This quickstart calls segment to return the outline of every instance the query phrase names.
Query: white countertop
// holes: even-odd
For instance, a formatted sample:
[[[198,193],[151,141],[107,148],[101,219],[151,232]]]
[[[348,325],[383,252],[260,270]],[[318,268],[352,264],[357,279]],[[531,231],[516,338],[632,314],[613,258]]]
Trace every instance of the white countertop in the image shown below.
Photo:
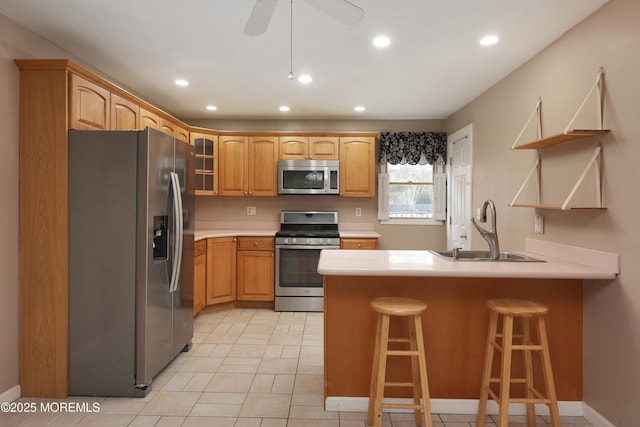
[[[268,237],[273,237],[278,230],[279,229],[245,229],[240,228],[236,229],[198,229],[195,233],[194,237],[195,241],[208,238],[227,237],[240,237],[245,236]],[[379,238],[380,234],[373,231],[362,231],[340,230],[340,238]]]
[[[546,262],[486,262],[450,261],[435,255],[428,251],[406,250],[322,250],[317,272],[324,275],[374,276],[475,277],[530,278],[565,279],[615,279],[617,271],[609,265],[596,267],[579,263],[574,260],[548,257],[538,252],[521,252],[523,254],[548,261]],[[570,247],[562,245],[567,254]],[[536,241],[536,248],[543,245]],[[577,247],[578,252],[586,250]]]
[[[197,230],[194,237],[195,241],[208,238],[231,237],[255,236],[256,237],[274,237],[277,229],[270,230],[266,229],[207,229],[203,230]]]

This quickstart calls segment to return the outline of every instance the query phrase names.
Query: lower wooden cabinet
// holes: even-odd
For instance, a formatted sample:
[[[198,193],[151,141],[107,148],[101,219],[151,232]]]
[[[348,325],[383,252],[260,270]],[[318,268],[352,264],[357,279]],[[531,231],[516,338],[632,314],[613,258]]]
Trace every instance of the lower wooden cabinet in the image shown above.
[[[236,251],[237,239],[234,237],[225,237],[223,238],[213,238],[207,240],[206,291],[206,303],[207,305],[236,300]]]
[[[194,254],[194,289],[193,293],[194,307],[194,316],[206,306],[206,252],[207,240],[201,240],[196,242],[195,241]]]
[[[274,259],[274,238],[270,237],[240,237],[238,241],[237,264],[237,299],[240,301],[274,301],[274,276],[275,272]]]
[[[378,238],[344,238],[340,240],[341,247],[340,245],[341,249],[378,249]]]

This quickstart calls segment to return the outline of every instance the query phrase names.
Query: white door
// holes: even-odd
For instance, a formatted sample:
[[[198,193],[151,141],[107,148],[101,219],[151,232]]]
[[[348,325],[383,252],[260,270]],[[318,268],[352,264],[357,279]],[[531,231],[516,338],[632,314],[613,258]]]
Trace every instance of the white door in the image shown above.
[[[448,151],[449,155],[448,170],[450,186],[449,194],[450,206],[447,224],[447,248],[450,250],[455,247],[463,249],[471,249],[471,221],[472,215],[471,210],[472,180],[472,123],[458,131],[448,136]]]

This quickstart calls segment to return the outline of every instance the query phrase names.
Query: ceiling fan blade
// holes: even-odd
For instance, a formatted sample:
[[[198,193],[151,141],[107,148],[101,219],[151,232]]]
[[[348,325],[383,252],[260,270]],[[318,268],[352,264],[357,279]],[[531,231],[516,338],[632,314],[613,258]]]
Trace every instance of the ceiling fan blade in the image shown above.
[[[264,33],[268,26],[278,0],[256,0],[255,4],[244,29],[244,33],[249,36],[256,36]]]
[[[348,25],[356,24],[362,20],[365,13],[363,9],[346,0],[304,0],[305,2],[330,15],[340,21]]]

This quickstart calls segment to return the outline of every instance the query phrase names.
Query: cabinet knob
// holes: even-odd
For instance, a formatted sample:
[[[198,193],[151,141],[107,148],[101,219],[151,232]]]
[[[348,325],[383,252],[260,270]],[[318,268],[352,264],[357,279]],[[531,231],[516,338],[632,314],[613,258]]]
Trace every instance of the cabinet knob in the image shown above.
[[[361,248],[362,246],[359,242],[357,245],[358,248]]]
[[[258,246],[258,242],[256,241],[254,241],[253,244],[254,246]]]

